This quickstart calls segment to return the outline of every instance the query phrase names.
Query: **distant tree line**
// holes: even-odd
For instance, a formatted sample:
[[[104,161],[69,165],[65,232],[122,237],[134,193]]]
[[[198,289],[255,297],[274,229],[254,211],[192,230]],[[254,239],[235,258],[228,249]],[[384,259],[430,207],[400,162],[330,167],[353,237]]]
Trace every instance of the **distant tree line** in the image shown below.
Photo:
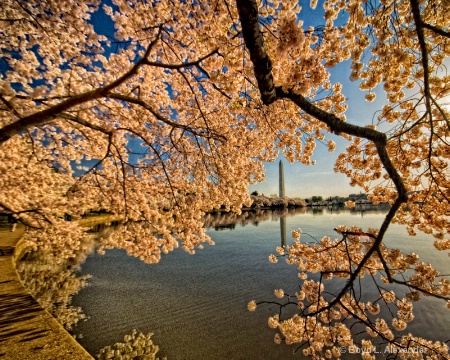
[[[307,206],[307,202],[303,199],[299,198],[292,198],[282,197],[282,198],[271,195],[272,196],[267,196],[263,194],[259,195],[257,191],[253,191],[250,196],[252,201],[251,208],[259,208],[272,207],[276,208],[299,207],[303,207]]]

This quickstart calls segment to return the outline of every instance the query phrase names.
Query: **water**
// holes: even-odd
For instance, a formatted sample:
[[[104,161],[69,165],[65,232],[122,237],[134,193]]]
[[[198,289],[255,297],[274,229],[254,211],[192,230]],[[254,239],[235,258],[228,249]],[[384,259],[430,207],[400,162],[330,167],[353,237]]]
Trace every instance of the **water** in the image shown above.
[[[128,257],[123,250],[108,250],[105,255],[91,254],[81,268],[81,273],[91,275],[90,286],[83,289],[73,298],[73,305],[82,307],[89,320],[79,323],[73,333],[84,336],[78,340],[91,354],[96,354],[100,348],[120,341],[134,329],[144,333],[154,332],[153,340],[160,348],[159,356],[167,356],[168,360],[219,359],[243,360],[252,359],[297,359],[303,357],[295,346],[277,345],[273,342],[275,331],[267,327],[267,317],[278,312],[278,306],[259,306],[256,312],[249,312],[246,304],[251,300],[275,300],[273,289],[283,288],[285,292],[293,294],[298,288],[299,282],[295,266],[289,266],[282,260],[275,264],[269,263],[268,258],[282,242],[292,243],[291,231],[299,227],[303,230],[302,241],[327,235],[333,238],[338,236],[332,229],[339,225],[357,225],[364,228],[380,226],[385,212],[375,211],[362,212],[345,210],[331,212],[325,209],[315,211],[303,209],[289,214],[266,211],[252,219],[247,212],[237,219],[227,215],[218,219],[208,218],[209,234],[216,242],[216,246],[207,246],[192,256],[179,249],[167,255],[156,265],[147,265],[135,258]],[[450,318],[442,302],[430,298],[422,304],[414,305],[416,318],[407,331],[419,330],[419,335],[433,339],[448,340],[450,332]],[[447,253],[433,251],[433,240],[426,236],[408,237],[405,230],[398,226],[392,225],[388,233],[387,242],[408,252],[415,251],[425,261],[433,260],[435,267],[442,271],[450,272]]]

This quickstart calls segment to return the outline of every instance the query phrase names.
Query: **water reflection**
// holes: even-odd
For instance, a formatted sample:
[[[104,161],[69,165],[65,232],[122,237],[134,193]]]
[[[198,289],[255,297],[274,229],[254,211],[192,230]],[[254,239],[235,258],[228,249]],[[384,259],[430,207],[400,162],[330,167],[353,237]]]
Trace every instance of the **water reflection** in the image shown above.
[[[307,212],[315,215],[338,214],[342,214],[349,213],[353,215],[361,215],[362,218],[366,214],[375,214],[381,211],[387,211],[390,209],[390,205],[387,203],[377,205],[369,204],[357,204],[353,207],[349,208],[343,205],[316,206],[308,207]]]
[[[88,231],[96,235],[87,236],[78,249],[72,256],[65,259],[52,255],[52,253],[63,253],[54,250],[52,252],[41,250],[33,251],[25,255],[17,265],[18,272],[22,280],[27,286],[33,297],[61,323],[68,331],[80,321],[86,318],[80,307],[70,306],[71,298],[86,286],[90,275],[80,275],[79,270],[89,254],[93,253],[101,238],[106,238],[121,227],[117,223],[107,224],[97,224]],[[204,216],[204,227],[217,230],[235,230],[237,225],[243,227],[249,224],[257,227],[260,223],[268,221],[275,222],[279,220],[281,246],[285,247],[287,243],[287,230],[286,221],[288,217],[307,214],[317,215],[349,213],[353,214],[378,213],[380,208],[368,205],[360,205],[350,209],[335,206],[331,207],[288,208],[280,209],[261,209],[250,211],[244,211],[240,214],[232,213],[209,213]]]
[[[269,221],[276,221],[284,217],[288,217],[301,214],[324,215],[335,215],[344,214],[361,215],[362,218],[365,214],[377,214],[387,210],[391,207],[387,204],[374,205],[366,204],[358,204],[352,208],[337,205],[329,206],[319,206],[295,208],[267,209],[260,209],[248,211],[244,211],[240,214],[232,213],[209,213],[204,216],[204,224],[205,228],[212,228],[216,230],[229,230],[235,229],[237,225],[244,226],[250,224],[258,227],[260,222]]]
[[[281,247],[285,248],[286,246],[286,217],[284,216],[282,217],[280,217],[280,231],[281,243]]]
[[[80,245],[78,251],[74,252],[73,256],[63,259],[59,256],[55,256],[53,252],[47,251],[41,249],[29,252],[23,256],[16,266],[19,275],[23,283],[26,284],[28,290],[41,306],[56,318],[58,322],[62,324],[66,330],[70,331],[78,322],[87,318],[80,307],[71,306],[71,298],[83,288],[87,286],[87,280],[91,277],[88,274],[82,275],[79,272],[81,264],[85,261],[88,255],[94,251],[95,243],[94,237],[90,236],[85,239]]]
[[[170,360],[217,359],[299,359],[299,354],[292,354],[293,347],[277,346],[273,343],[273,331],[267,327],[267,318],[279,310],[274,307],[262,308],[256,313],[247,312],[247,302],[252,299],[273,299],[273,290],[282,285],[286,293],[295,293],[298,289],[297,269],[280,261],[276,264],[269,264],[268,257],[278,245],[289,245],[292,240],[289,232],[300,227],[307,233],[320,239],[324,234],[337,236],[332,229],[340,224],[357,224],[366,229],[380,223],[385,213],[374,207],[363,206],[352,209],[307,208],[295,209],[262,210],[238,214],[209,214],[205,216],[205,226],[216,243],[215,247],[207,247],[191,256],[179,249],[167,256],[157,265],[147,265],[137,259],[129,257],[121,250],[108,250],[104,256],[93,253],[83,265],[81,271],[86,274],[92,274],[91,285],[74,297],[75,305],[81,305],[91,319],[76,326],[74,332],[85,336],[79,341],[92,354],[97,354],[99,349],[120,340],[135,327],[144,333],[156,332],[152,338]],[[428,334],[436,330],[440,334],[448,333],[448,317],[442,316],[441,304],[435,300],[413,305],[417,315],[416,326],[411,326],[411,330],[434,339],[438,335]],[[420,247],[430,243],[424,238],[413,241],[393,223],[387,241],[394,241],[395,246],[427,255]],[[369,297],[375,296],[366,284],[363,279],[361,283]],[[446,256],[441,262],[441,267],[448,270],[448,260]],[[100,228],[105,234],[114,228]]]
[[[256,226],[258,226],[260,222],[269,221],[276,221],[280,218],[288,216],[293,216],[299,214],[305,214],[309,210],[306,208],[286,208],[282,209],[276,209],[272,210],[266,209],[260,209],[252,211],[244,211],[240,214],[232,213],[210,213],[205,215],[204,220],[204,228],[212,228],[216,230],[229,229],[235,229],[236,225],[245,226],[249,224]]]

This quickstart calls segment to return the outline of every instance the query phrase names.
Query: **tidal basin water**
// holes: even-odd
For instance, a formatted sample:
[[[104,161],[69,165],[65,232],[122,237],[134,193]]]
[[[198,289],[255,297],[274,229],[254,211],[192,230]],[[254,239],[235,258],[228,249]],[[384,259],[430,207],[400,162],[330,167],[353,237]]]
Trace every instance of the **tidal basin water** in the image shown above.
[[[333,230],[338,225],[358,225],[364,229],[380,226],[385,211],[354,211],[346,210],[332,211],[323,208],[319,210],[305,209],[295,212],[285,213],[266,211],[253,218],[247,212],[237,219],[227,215],[206,219],[209,234],[215,242],[216,246],[207,246],[192,256],[179,249],[163,257],[158,265],[148,265],[135,258],[129,257],[123,250],[108,250],[105,255],[91,254],[82,266],[81,273],[92,275],[89,286],[81,290],[73,299],[74,305],[81,306],[89,319],[78,324],[73,333],[84,336],[78,340],[91,354],[96,354],[100,348],[119,342],[134,329],[144,333],[153,332],[153,340],[160,348],[159,357],[167,356],[168,360],[186,360],[203,359],[210,360],[295,359],[304,358],[300,351],[294,352],[297,346],[277,345],[273,342],[275,331],[267,326],[267,317],[278,313],[278,306],[259,305],[256,312],[249,312],[246,304],[251,300],[276,300],[273,293],[274,289],[283,288],[286,293],[294,294],[298,289],[299,282],[295,266],[287,265],[282,258],[277,264],[269,264],[268,257],[284,241],[288,244],[292,243],[291,231],[300,227],[303,231],[302,240],[307,241],[327,235],[333,238],[339,237]],[[428,298],[414,305],[416,318],[407,329],[414,334],[436,340],[448,340],[450,332],[450,316],[442,301]],[[450,272],[447,252],[433,251],[433,238],[419,234],[415,237],[408,237],[405,230],[399,226],[391,225],[386,240],[389,245],[420,254],[423,261],[433,261],[435,267],[445,274]]]

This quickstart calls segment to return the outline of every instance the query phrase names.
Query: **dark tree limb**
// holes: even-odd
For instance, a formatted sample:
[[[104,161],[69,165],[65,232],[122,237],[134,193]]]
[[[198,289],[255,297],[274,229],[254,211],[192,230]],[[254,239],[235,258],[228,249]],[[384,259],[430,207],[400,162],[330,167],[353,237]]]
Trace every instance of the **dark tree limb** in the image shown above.
[[[268,105],[277,100],[275,88],[273,81],[272,70],[272,63],[264,48],[264,42],[262,34],[259,28],[258,16],[258,8],[255,0],[237,0],[237,4],[239,16],[241,20],[242,31],[246,47],[249,51],[251,59],[255,69],[255,75],[258,83],[258,87],[261,94],[261,98],[264,104]]]
[[[450,38],[450,32],[446,31],[443,29],[439,27],[437,27],[433,25],[423,22],[422,21],[422,25],[423,27],[433,31],[438,34],[445,37]]]

